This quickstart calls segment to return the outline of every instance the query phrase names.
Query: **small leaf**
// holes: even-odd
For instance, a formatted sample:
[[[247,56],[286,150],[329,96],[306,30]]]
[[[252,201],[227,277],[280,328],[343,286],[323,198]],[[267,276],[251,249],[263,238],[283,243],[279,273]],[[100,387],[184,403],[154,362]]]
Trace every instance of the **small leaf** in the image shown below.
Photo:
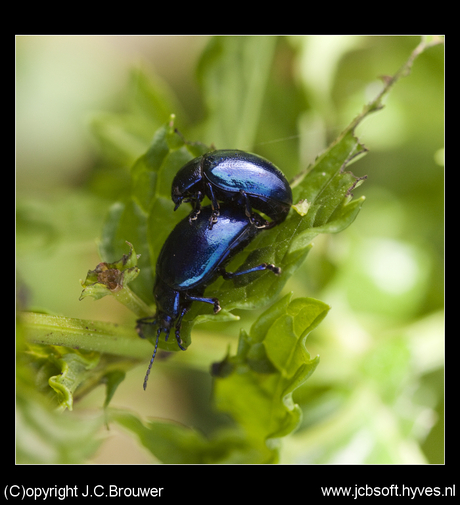
[[[292,402],[292,392],[303,383],[314,371],[319,361],[319,357],[311,358],[305,347],[305,340],[307,336],[327,314],[329,307],[320,301],[311,299],[296,299],[292,301],[290,293],[273,305],[254,323],[249,334],[241,332],[237,355],[224,359],[226,373],[215,378],[214,399],[217,408],[233,417],[246,431],[249,437],[265,441],[271,438],[279,438],[293,431],[301,420],[301,410]]]
[[[61,370],[60,374],[50,377],[49,384],[56,392],[59,405],[63,409],[67,408],[72,411],[73,405],[73,394],[77,388],[87,376],[87,372],[95,367],[99,361],[99,353],[83,353],[71,349],[61,348],[62,355],[59,358],[55,357],[54,362]],[[64,349],[67,351],[63,352]]]
[[[138,256],[136,256],[133,246],[128,241],[127,243],[130,247],[130,251],[128,255],[123,255],[121,259],[112,263],[99,263],[94,270],[88,271],[86,279],[80,282],[84,288],[80,297],[80,301],[87,296],[91,296],[97,299],[101,298],[109,294],[115,294],[121,290],[137,277],[139,270],[137,263]]]
[[[122,370],[114,370],[109,372],[103,377],[106,381],[107,385],[106,398],[104,402],[104,408],[107,408],[116,390],[121,383],[125,379],[126,373]]]
[[[27,352],[29,357],[34,357],[34,365],[37,370],[36,381],[39,388],[45,392],[50,392],[49,386],[53,389],[56,395],[56,400],[60,408],[72,410],[73,406],[73,395],[76,390],[88,376],[88,372],[96,367],[99,362],[100,357],[99,353],[95,352],[81,351],[62,346],[46,346],[29,344]]]
[[[297,204],[292,205],[292,208],[302,217],[306,215],[311,205],[305,198],[304,200],[300,200]]]

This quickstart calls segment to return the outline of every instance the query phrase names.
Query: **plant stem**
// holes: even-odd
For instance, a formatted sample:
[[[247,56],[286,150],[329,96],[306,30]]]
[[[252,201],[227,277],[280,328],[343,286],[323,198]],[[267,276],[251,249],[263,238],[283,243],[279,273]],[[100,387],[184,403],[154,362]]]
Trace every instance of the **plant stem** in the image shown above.
[[[58,316],[28,312],[22,312],[20,317],[27,339],[33,342],[42,344],[64,346],[77,349],[83,349],[134,358],[144,358],[151,350],[151,345],[148,341],[140,339],[134,329],[111,323]]]
[[[130,290],[128,286],[126,286],[117,293],[112,293],[116,300],[121,303],[134,313],[138,318],[147,317],[153,315],[152,309],[141,299],[132,291]]]
[[[379,110],[383,107],[381,100],[390,90],[393,86],[401,77],[405,77],[409,75],[414,62],[417,57],[427,49],[433,46],[440,44],[444,42],[443,38],[435,36],[431,38],[423,36],[421,41],[411,54],[408,59],[392,77],[387,76],[383,76],[384,86],[380,93],[370,103],[365,106],[363,110],[350,125],[344,133],[345,133],[350,129],[354,130],[355,127],[371,112]]]

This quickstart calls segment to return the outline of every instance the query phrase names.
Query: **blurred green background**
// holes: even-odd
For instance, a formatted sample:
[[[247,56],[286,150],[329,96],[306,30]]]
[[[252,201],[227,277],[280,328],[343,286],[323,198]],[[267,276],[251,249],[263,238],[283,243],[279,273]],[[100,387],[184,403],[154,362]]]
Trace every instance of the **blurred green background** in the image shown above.
[[[16,41],[16,88],[17,296],[19,308],[46,310],[71,317],[134,324],[134,316],[109,297],[79,302],[81,280],[99,261],[96,244],[108,206],[123,193],[131,163],[146,150],[152,134],[174,112],[177,126],[188,140],[253,151],[273,161],[290,178],[308,166],[382,88],[380,76],[394,74],[421,40],[414,36],[207,37],[195,36],[17,36]],[[285,288],[297,297],[315,297],[333,306],[327,318],[309,337],[306,345],[311,355],[321,354],[321,364],[295,397],[305,413],[301,428],[283,441],[282,463],[442,463],[444,459],[444,222],[444,46],[432,47],[416,59],[411,74],[398,82],[385,100],[385,108],[366,119],[355,132],[370,152],[350,168],[356,176],[369,176],[354,196],[366,195],[364,207],[353,225],[340,234],[319,236],[303,267]],[[212,383],[207,366],[199,357],[204,348],[222,360],[230,342],[234,349],[240,327],[248,328],[258,313],[243,313],[240,322],[222,325],[203,325],[194,329],[193,344],[186,354],[152,370],[151,382],[156,384],[145,394],[142,390],[143,365],[130,372],[113,399],[113,405],[131,408],[144,415],[170,418],[209,433],[227,421],[210,410]],[[114,428],[92,462],[136,463],[152,461],[128,435]],[[268,76],[253,95],[241,93],[245,77],[238,72],[239,60],[249,61],[247,51],[253,55],[255,72]],[[75,406],[73,415],[87,415],[104,402],[101,387]],[[158,101],[154,111],[136,100],[136,92],[147,75]],[[213,59],[226,63],[207,76]],[[107,147],[105,140],[119,136],[119,143]]]

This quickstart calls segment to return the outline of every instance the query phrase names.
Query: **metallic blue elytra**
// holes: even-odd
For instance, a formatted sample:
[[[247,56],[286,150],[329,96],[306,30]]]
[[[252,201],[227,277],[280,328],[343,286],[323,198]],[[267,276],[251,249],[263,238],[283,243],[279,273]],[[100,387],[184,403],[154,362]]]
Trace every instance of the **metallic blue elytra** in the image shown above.
[[[253,208],[266,214],[273,222],[263,221],[259,226],[268,228],[283,221],[286,217],[292,204],[292,192],[288,182],[281,171],[269,161],[257,155],[238,150],[217,150],[205,154],[190,161],[180,169],[173,180],[171,194],[176,210],[184,199],[194,202],[194,211],[190,216],[190,222],[196,218],[200,211],[202,201],[206,194],[211,201],[213,210],[210,220],[210,228],[216,223],[219,213],[219,200],[225,202],[231,202],[243,207],[247,216],[255,223]]]
[[[143,339],[142,325],[158,325],[154,351],[144,381],[144,389],[146,389],[148,378],[156,354],[160,333],[164,332],[166,342],[173,327],[179,349],[185,350],[180,337],[181,322],[193,301],[197,301],[213,304],[215,314],[221,310],[218,299],[203,297],[205,288],[221,275],[225,280],[255,271],[270,270],[279,276],[281,269],[271,264],[264,263],[249,269],[232,273],[225,271],[225,264],[258,235],[263,227],[264,220],[256,214],[251,220],[242,209],[224,204],[220,206],[220,216],[211,231],[208,226],[213,212],[212,206],[203,207],[197,216],[194,226],[190,226],[188,217],[179,222],[165,241],[158,258],[156,266],[156,277],[153,291],[156,302],[156,316],[139,319],[136,327],[139,334]]]

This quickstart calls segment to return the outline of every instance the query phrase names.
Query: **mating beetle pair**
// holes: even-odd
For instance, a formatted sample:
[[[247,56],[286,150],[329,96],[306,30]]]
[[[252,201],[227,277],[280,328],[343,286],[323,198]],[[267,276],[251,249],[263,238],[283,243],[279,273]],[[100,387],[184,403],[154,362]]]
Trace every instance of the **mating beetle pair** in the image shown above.
[[[137,331],[143,338],[142,325],[158,325],[154,351],[144,381],[145,390],[156,353],[161,332],[165,332],[165,341],[169,338],[170,331],[174,328],[175,336],[179,348],[185,351],[180,336],[182,319],[194,301],[213,304],[215,314],[221,310],[218,299],[204,297],[205,288],[220,276],[226,279],[256,271],[269,270],[279,276],[281,269],[271,264],[264,263],[246,270],[231,273],[225,271],[225,266],[236,254],[247,246],[263,229],[270,228],[285,219],[292,202],[291,188],[282,173],[268,161],[255,155],[238,151],[223,150],[206,154],[189,162],[177,173],[172,185],[172,197],[177,209],[183,200],[193,202],[194,208],[189,216],[179,222],[165,241],[157,261],[154,289],[157,310],[155,316],[139,319],[137,323]],[[206,194],[211,199],[212,205],[201,208],[201,202]],[[251,209],[259,209],[272,219],[270,223]],[[218,200],[224,201],[219,205]]]

